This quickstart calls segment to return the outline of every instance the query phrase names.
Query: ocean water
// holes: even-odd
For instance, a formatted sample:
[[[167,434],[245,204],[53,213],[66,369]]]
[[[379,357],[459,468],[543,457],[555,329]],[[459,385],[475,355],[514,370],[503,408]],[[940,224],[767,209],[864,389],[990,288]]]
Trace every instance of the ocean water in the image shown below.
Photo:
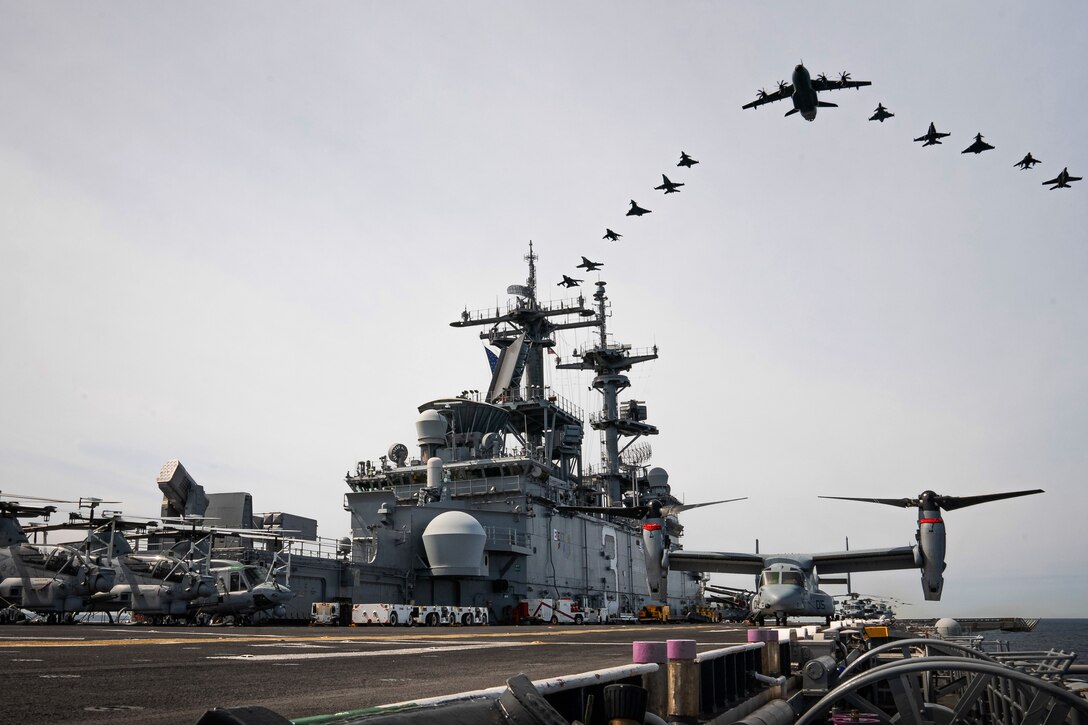
[[[989,640],[1007,641],[1012,651],[1059,650],[1077,653],[1077,664],[1088,664],[1088,619],[1042,619],[1032,632],[1012,632],[990,631],[981,633]]]

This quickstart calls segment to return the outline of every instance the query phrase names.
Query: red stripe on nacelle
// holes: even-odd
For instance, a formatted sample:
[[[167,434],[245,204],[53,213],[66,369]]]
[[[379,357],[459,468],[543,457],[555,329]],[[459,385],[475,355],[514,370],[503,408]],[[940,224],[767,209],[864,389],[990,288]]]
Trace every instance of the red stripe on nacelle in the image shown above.
[[[943,523],[943,518],[924,518],[919,520],[919,524],[932,524]]]
[[[643,529],[647,531],[654,531],[661,530],[662,528],[661,524],[655,523],[647,523],[643,525]]]

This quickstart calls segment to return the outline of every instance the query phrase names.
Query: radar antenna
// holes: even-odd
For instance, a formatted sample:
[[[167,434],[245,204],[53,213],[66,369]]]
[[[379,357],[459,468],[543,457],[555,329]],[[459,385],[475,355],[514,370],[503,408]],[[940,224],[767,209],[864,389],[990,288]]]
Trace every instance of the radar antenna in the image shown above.
[[[628,469],[636,469],[642,467],[652,456],[652,448],[648,442],[646,442],[629,447],[620,454],[621,465]]]

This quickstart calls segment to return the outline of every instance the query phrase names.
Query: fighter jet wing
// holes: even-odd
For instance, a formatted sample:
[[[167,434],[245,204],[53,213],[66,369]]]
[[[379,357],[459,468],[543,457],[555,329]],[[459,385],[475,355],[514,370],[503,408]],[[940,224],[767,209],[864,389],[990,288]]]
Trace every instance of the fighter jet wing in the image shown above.
[[[668,558],[669,568],[677,570],[746,574],[759,575],[765,567],[763,555],[748,553],[714,552],[700,552],[681,550],[669,552]]]
[[[794,89],[792,84],[787,84],[774,92],[761,95],[756,100],[742,106],[742,109],[754,108],[763,105],[791,97]]]
[[[820,575],[851,572],[861,572],[916,568],[921,565],[916,559],[913,545],[885,549],[853,550],[815,554],[811,555],[812,561]]]

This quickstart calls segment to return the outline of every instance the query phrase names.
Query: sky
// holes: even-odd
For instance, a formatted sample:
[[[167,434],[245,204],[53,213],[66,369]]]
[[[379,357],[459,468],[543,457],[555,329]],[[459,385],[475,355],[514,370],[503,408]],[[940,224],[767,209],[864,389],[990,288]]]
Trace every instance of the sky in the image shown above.
[[[689,503],[748,495],[746,501],[684,513],[686,549],[794,553],[913,544],[915,510],[817,499],[818,495],[904,498],[928,489],[952,496],[1043,487],[1043,495],[948,512],[948,564],[943,602],[925,602],[914,570],[857,575],[854,590],[899,598],[905,616],[1088,616],[1088,560],[1080,533],[1088,518],[1088,287],[1088,183],[1052,192],[1040,184],[1063,169],[1088,176],[1088,80],[1083,71],[1084,2],[839,3],[601,2],[41,3],[0,1],[0,492],[63,498],[97,495],[130,515],[158,515],[157,472],[175,457],[208,492],[249,491],[256,509],[315,517],[322,537],[347,536],[344,473],[401,441],[414,448],[418,404],[486,386],[490,375],[476,330],[448,327],[463,311],[507,304],[506,286],[525,282],[529,240],[539,256],[540,296],[555,302],[575,295],[555,285],[563,274],[608,283],[613,341],[660,349],[659,360],[633,368],[627,398],[643,399],[660,434],[648,440],[675,493]],[[873,81],[867,89],[827,92],[815,122],[783,116],[790,102],[740,109],[803,62],[812,71]],[[549,372],[549,385],[588,412],[601,405],[586,373]],[[932,122],[952,135],[939,147],[911,142]],[[559,335],[560,357],[588,341],[585,331]],[[996,149],[977,156],[960,154],[980,131]],[[654,189],[664,174],[686,185],[667,198]],[[897,115],[882,124],[867,121],[879,101]],[[605,265],[599,274],[574,269],[582,254]],[[1044,162],[1029,172],[1012,167],[1029,151]],[[689,170],[675,166],[682,149],[701,162]],[[714,575],[716,583],[745,586],[750,578]],[[653,212],[626,218],[630,199]],[[624,235],[617,243],[601,239],[606,226]]]

